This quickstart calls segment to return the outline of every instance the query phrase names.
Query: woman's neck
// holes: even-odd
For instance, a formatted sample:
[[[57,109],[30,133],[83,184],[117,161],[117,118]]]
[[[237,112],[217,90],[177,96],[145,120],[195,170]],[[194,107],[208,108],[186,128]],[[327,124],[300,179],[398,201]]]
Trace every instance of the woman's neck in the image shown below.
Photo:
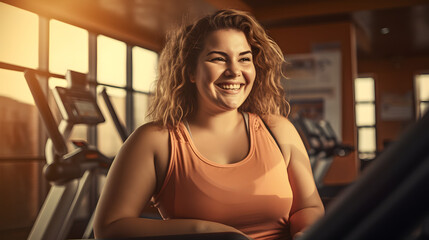
[[[189,124],[195,127],[204,129],[212,131],[219,131],[226,132],[229,130],[233,130],[237,125],[243,121],[242,114],[236,110],[228,111],[220,113],[216,113],[216,114],[202,110],[199,110],[194,114],[187,119]]]

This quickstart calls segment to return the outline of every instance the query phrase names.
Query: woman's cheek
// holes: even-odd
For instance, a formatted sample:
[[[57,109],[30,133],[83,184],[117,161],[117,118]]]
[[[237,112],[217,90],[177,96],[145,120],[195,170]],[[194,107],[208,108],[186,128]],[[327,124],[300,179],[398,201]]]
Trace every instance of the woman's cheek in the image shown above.
[[[255,80],[256,76],[256,72],[254,66],[250,66],[252,67],[249,67],[243,70],[243,74],[246,80],[250,82],[253,82]]]

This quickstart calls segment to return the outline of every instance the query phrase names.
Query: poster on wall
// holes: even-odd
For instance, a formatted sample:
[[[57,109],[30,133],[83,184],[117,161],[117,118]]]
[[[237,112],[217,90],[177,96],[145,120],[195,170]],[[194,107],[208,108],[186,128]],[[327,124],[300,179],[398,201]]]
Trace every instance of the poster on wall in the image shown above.
[[[342,75],[341,66],[341,53],[339,49],[331,49],[329,50],[318,51],[306,54],[286,55],[285,60],[284,71],[286,78],[282,79],[282,83],[292,107],[292,114],[303,113],[303,111],[309,112],[310,111],[319,113],[314,118],[323,119],[330,122],[337,136],[341,141],[342,123],[341,125],[342,114],[341,109],[342,105],[341,86]],[[315,110],[311,110],[312,107],[311,102],[318,103],[314,105]]]
[[[413,101],[411,91],[403,94],[391,93],[384,93],[381,97],[381,119],[387,121],[408,121],[413,119]]]

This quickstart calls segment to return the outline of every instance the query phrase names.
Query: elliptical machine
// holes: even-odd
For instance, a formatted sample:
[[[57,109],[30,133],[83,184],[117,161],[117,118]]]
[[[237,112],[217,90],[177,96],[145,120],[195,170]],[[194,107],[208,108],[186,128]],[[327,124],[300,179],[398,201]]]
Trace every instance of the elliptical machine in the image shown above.
[[[332,163],[335,156],[345,157],[354,150],[353,146],[346,145],[339,142],[336,135],[329,122],[322,120],[318,121],[311,119],[298,116],[291,120],[303,139],[307,149],[315,181],[317,186],[320,187],[323,185],[323,180]]]
[[[46,144],[45,150],[46,164],[44,168],[44,174],[46,178],[52,185],[30,233],[28,239],[33,240],[66,239],[84,196],[89,190],[97,176],[106,174],[111,164],[112,160],[84,141],[72,141],[76,149],[69,152],[66,143],[75,124],[83,124],[94,126],[105,121],[94,96],[89,90],[85,74],[71,71],[67,71],[66,78],[68,82],[67,88],[55,87],[52,92],[62,116],[62,119],[58,127],[44,95],[38,81],[36,72],[32,70],[25,71],[25,77],[38,109],[49,137]],[[92,232],[92,223],[93,217],[91,217],[82,238],[89,238]],[[126,140],[126,134],[123,129],[119,130],[122,139]],[[115,113],[109,109],[113,119]],[[118,129],[118,123],[114,122]]]
[[[294,125],[297,129],[301,136],[307,149],[315,182],[323,202],[327,206],[329,202],[337,196],[337,195],[349,185],[325,185],[323,181],[336,156],[343,157],[348,155],[354,150],[353,146],[346,145],[339,142],[336,135],[329,122],[324,120],[316,120],[302,117],[298,115],[291,120]]]

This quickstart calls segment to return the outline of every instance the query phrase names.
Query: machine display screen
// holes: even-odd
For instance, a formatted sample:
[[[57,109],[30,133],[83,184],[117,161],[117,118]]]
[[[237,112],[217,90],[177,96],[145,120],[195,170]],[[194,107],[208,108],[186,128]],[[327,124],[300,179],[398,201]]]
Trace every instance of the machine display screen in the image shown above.
[[[97,117],[99,116],[99,112],[97,110],[96,106],[92,102],[81,100],[75,100],[74,103],[76,109],[78,113],[81,117]]]
[[[56,102],[61,112],[63,118],[71,123],[76,124],[87,124],[91,125],[100,123],[105,121],[105,120],[96,101],[95,97],[91,93],[91,92],[80,89],[79,90],[73,89],[68,89],[60,87],[55,87],[53,91]]]

